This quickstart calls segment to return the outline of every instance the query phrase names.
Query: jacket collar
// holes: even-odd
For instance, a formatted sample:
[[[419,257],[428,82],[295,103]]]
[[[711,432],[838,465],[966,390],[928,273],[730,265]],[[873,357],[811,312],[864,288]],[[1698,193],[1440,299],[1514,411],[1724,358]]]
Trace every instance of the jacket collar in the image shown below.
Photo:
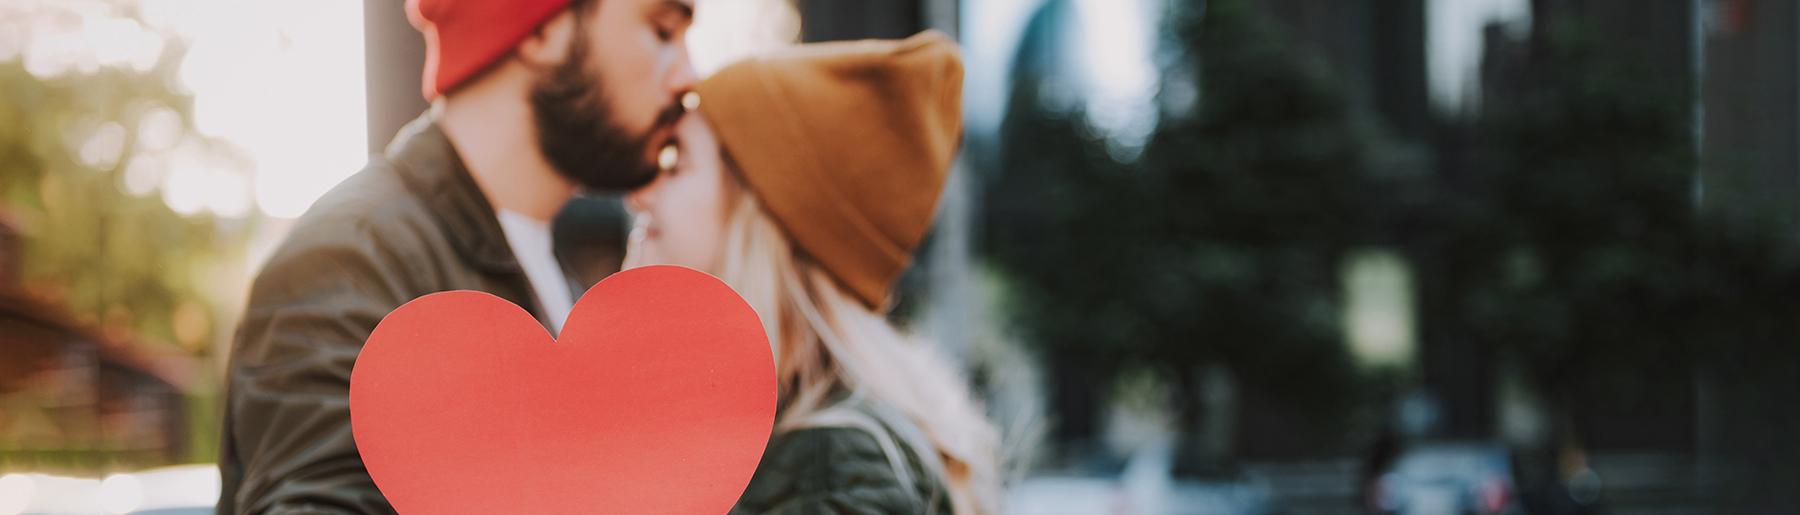
[[[435,115],[428,111],[401,129],[385,152],[388,160],[393,163],[403,181],[431,210],[444,235],[464,261],[484,272],[502,274],[522,274],[522,269],[507,244],[493,208],[472,177],[454,146],[437,123]]]

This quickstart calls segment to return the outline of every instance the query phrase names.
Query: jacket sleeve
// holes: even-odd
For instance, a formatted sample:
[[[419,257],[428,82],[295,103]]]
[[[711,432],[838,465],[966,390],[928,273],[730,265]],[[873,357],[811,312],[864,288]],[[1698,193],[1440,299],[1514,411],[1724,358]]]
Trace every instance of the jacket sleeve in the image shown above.
[[[360,232],[353,226],[335,228],[339,235],[303,234],[301,228],[259,274],[238,332],[229,368],[224,443],[221,460],[223,483],[220,514],[373,514],[394,512],[366,472],[352,438],[347,394],[351,369],[363,343],[382,317],[407,299],[393,266],[384,264],[376,239],[352,237]]]
[[[902,484],[886,454],[872,435],[859,429],[839,428],[816,428],[798,430],[778,437],[771,445],[754,477],[730,515],[815,515],[834,514],[857,515],[914,515],[927,513],[929,482],[906,458],[900,462],[911,470],[913,485]],[[938,511],[947,511],[942,500]]]

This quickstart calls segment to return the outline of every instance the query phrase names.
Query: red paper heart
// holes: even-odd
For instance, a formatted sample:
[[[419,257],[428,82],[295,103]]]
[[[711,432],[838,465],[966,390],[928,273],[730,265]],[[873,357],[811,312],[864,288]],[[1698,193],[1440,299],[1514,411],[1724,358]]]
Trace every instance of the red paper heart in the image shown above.
[[[399,513],[421,515],[473,513],[491,514],[628,513],[716,514],[728,511],[742,493],[760,459],[772,427],[777,391],[771,350],[757,315],[732,289],[709,275],[681,267],[655,266],[620,272],[599,283],[575,304],[558,341],[522,308],[490,294],[470,291],[439,292],[409,302],[383,318],[366,343],[351,373],[350,403],[353,433],[366,469]]]

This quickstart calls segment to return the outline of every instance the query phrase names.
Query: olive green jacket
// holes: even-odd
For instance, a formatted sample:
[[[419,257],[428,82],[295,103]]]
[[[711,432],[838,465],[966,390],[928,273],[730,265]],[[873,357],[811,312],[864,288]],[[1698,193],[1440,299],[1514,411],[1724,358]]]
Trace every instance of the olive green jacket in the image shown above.
[[[495,294],[544,318],[529,283],[506,242],[494,212],[443,132],[428,114],[404,128],[384,155],[373,158],[366,168],[330,191],[301,218],[255,278],[235,339],[228,369],[220,460],[222,482],[217,514],[381,514],[394,512],[368,476],[353,441],[348,408],[348,388],[352,366],[365,340],[385,314],[422,294],[466,288]]]
[[[801,429],[781,434],[773,438],[754,476],[731,515],[769,514],[774,515],[925,515],[950,513],[949,501],[939,482],[924,471],[913,450],[895,440],[904,457],[902,461],[912,480],[910,486],[903,483],[875,437],[862,429],[829,427]]]

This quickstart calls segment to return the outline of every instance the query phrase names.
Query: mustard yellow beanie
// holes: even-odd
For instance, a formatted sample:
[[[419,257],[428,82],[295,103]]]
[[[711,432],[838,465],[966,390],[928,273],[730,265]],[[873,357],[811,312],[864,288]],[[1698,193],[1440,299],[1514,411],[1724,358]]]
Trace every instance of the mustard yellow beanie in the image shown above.
[[[941,33],[928,31],[904,40],[876,40],[799,45],[783,52],[740,61],[721,70],[699,84],[700,111],[707,117],[750,188],[794,242],[871,309],[881,308],[931,223],[962,134],[961,101],[963,70],[957,46]]]

